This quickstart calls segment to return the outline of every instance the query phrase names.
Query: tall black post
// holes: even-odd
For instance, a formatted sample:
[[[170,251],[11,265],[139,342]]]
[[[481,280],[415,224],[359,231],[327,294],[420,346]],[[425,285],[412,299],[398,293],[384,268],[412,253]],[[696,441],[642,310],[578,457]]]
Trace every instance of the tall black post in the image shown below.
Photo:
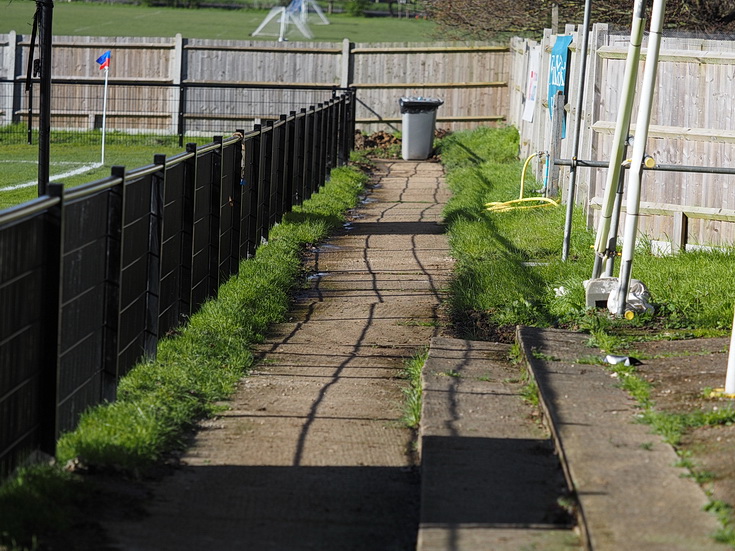
[[[49,179],[50,138],[51,70],[53,0],[36,0],[39,14],[40,73],[40,98],[38,176],[38,196],[46,195]]]

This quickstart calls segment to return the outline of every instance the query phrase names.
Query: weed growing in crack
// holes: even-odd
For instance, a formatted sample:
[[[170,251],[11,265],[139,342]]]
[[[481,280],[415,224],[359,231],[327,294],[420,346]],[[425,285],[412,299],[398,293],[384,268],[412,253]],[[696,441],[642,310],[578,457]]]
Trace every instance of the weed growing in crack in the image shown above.
[[[423,393],[422,389],[421,374],[428,355],[428,349],[422,349],[405,362],[402,376],[409,381],[409,386],[403,390],[404,394],[404,413],[401,421],[410,428],[416,429],[420,426]]]

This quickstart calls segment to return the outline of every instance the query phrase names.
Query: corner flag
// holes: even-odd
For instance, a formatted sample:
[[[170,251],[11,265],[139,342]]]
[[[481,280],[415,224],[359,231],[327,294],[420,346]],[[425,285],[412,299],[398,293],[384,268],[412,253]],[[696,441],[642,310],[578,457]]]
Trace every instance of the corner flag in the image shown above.
[[[109,68],[111,56],[111,51],[108,50],[99,57],[96,61],[100,66],[99,68],[100,70]]]

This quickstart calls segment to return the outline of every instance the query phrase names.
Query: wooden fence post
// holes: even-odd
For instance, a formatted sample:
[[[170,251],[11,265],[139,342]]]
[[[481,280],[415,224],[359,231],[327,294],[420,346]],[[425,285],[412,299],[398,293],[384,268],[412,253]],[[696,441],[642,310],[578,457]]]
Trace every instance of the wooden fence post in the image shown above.
[[[341,64],[340,71],[340,88],[347,88],[352,85],[354,62],[354,54],[352,51],[354,45],[349,39],[345,38],[342,44]]]
[[[592,127],[599,118],[603,69],[603,61],[596,51],[608,41],[608,29],[607,24],[598,24],[593,25],[590,46],[588,72],[586,86],[584,117],[585,124],[583,129],[580,153],[580,158],[585,159],[595,160],[600,158],[598,149],[599,137]],[[597,192],[597,183],[598,169],[589,169],[585,171],[582,187],[580,187],[580,203],[584,206],[585,212],[586,225],[589,229],[594,223],[594,212],[590,205]]]
[[[553,101],[553,108],[550,140],[549,153],[549,172],[546,196],[551,197],[555,197],[560,194],[559,183],[559,166],[555,164],[555,160],[558,159],[561,151],[562,137],[562,127],[565,114],[564,106],[565,104],[565,97],[562,91],[559,91]]]
[[[676,212],[673,216],[673,234],[671,238],[671,245],[672,253],[676,253],[685,252],[688,238],[688,218],[684,212]]]

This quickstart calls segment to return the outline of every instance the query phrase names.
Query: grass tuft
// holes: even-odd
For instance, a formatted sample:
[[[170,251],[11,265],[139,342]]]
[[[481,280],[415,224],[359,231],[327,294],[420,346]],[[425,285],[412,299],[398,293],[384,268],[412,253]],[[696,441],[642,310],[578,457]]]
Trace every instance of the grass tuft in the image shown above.
[[[420,425],[423,393],[422,389],[421,374],[428,355],[428,349],[423,349],[413,355],[410,359],[406,361],[402,375],[409,381],[409,386],[404,389],[405,400],[404,403],[404,412],[402,420],[406,426],[413,429],[417,429]]]

